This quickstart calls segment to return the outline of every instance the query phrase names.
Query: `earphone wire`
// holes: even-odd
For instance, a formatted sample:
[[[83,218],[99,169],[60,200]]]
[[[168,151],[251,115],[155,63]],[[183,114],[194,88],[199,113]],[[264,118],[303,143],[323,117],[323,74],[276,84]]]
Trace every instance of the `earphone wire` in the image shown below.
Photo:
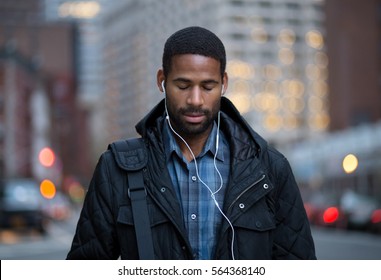
[[[222,189],[223,185],[223,181],[222,176],[216,165],[216,157],[218,153],[219,143],[220,116],[220,110],[218,113],[217,129],[216,140],[216,151],[214,157],[214,166],[217,173],[220,179],[220,185],[217,190],[213,192],[207,184],[203,181],[199,175],[197,161],[195,156],[192,150],[188,144],[183,137],[178,134],[173,128],[170,121],[166,101],[166,92],[164,86],[164,80],[161,85],[165,96],[165,107],[166,119],[168,123],[170,128],[175,135],[180,138],[190,152],[194,161],[196,173],[196,175],[200,182],[207,188],[210,193],[215,205],[221,214],[225,219],[228,223],[232,230],[232,234],[231,249],[232,259],[235,260],[234,251],[234,247],[235,233],[234,228],[231,222],[222,210],[219,205],[215,197],[216,194]]]

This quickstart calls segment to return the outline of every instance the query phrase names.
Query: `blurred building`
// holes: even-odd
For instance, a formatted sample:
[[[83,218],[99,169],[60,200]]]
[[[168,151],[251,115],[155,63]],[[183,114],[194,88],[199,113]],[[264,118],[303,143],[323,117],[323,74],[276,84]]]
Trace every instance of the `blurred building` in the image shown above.
[[[381,120],[381,4],[381,0],[375,0],[359,1],[353,0],[330,0],[326,2],[326,21],[328,52],[330,62],[329,67],[330,104],[331,130],[341,130],[362,124],[370,124]]]
[[[119,138],[136,136],[134,125],[162,96],[156,87],[156,72],[161,66],[161,56],[166,38],[178,29],[191,25],[199,25],[213,30],[225,43],[228,59],[227,69],[230,79],[227,95],[236,105],[258,132],[277,145],[288,142],[311,137],[326,130],[329,124],[327,101],[328,92],[327,81],[327,59],[324,41],[325,32],[323,24],[324,20],[323,2],[315,0],[265,0],[261,1],[229,0],[218,0],[203,1],[199,0],[163,1],[142,0],[138,1],[109,1],[104,7],[102,20],[104,31],[104,108],[106,119],[106,143]]]
[[[298,181],[312,190],[323,192],[341,194],[348,190],[371,196],[381,201],[381,58],[381,0],[358,1],[354,0],[330,0],[325,2],[326,20],[326,47],[329,60],[328,71],[329,99],[329,113],[330,119],[329,132],[290,147],[289,158],[294,167]]]
[[[100,143],[101,139],[105,137],[105,128],[104,119],[101,113],[103,104],[99,101],[103,93],[104,81],[102,77],[102,71],[103,67],[102,58],[102,37],[104,31],[101,26],[100,17],[104,10],[103,6],[114,5],[119,1],[112,0],[110,1],[89,1],[73,0],[69,1],[63,0],[43,0],[44,6],[44,15],[47,21],[51,23],[72,23],[76,25],[77,29],[77,36],[74,48],[76,51],[77,97],[79,103],[87,112],[90,142],[86,143],[88,149],[90,149],[91,159],[94,165],[101,151],[105,149],[104,142]]]
[[[327,53],[329,60],[328,72],[329,96],[329,110],[330,120],[329,133],[291,147],[289,157],[294,166],[299,182],[319,191],[341,193],[348,189],[361,193],[370,195],[381,201],[381,48],[381,0],[360,1],[352,0],[330,0],[325,2],[326,19],[325,23],[326,29]],[[352,157],[353,170],[348,171],[345,160]]]
[[[79,107],[76,100],[76,66],[74,45],[76,38],[76,29],[74,25],[66,23],[52,24],[46,23],[42,12],[42,2],[37,0],[0,1],[0,90],[1,164],[2,176],[11,177],[32,176],[36,177],[47,176],[59,184],[64,176],[74,176],[78,178],[87,177],[89,172],[89,155],[85,144],[88,140],[86,130],[86,112]],[[45,146],[51,147],[55,152],[57,160],[52,168],[47,170],[40,168],[38,153]]]
[[[25,22],[25,18],[28,18],[29,22],[36,22],[39,7],[37,1],[31,1],[24,5],[18,2],[4,1],[0,3],[0,108],[0,126],[1,130],[0,139],[0,172],[2,177],[14,176],[18,174],[25,176],[31,176],[31,160],[32,146],[30,137],[29,137],[31,129],[29,105],[30,96],[36,83],[34,81],[33,76],[37,76],[34,63],[23,56],[22,52],[17,50],[17,44],[24,49],[36,45],[23,40],[19,42],[15,40],[13,35],[18,32],[22,37],[23,33],[17,26],[16,22]]]

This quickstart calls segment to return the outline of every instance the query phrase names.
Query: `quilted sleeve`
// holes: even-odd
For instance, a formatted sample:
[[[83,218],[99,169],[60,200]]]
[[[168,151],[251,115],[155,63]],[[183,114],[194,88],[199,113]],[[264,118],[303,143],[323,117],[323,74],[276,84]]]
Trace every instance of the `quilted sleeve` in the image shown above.
[[[110,166],[111,161],[109,152],[105,152],[100,158],[96,167],[86,195],[78,223],[76,229],[71,248],[66,259],[117,259],[119,256],[119,247],[116,235],[116,229],[113,216],[113,196],[112,192],[113,188],[110,178]]]
[[[277,226],[275,230],[274,238],[273,259],[316,259],[314,242],[311,233],[309,221],[307,217],[299,189],[288,161],[284,157],[275,163],[276,188],[276,218]]]

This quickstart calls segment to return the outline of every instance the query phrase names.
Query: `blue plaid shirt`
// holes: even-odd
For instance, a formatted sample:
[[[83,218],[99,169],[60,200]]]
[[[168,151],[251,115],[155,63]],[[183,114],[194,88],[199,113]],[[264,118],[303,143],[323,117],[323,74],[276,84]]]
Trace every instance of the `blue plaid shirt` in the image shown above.
[[[212,259],[216,245],[216,234],[223,218],[220,212],[216,206],[210,192],[207,188],[197,177],[195,165],[195,161],[188,162],[182,153],[166,120],[163,130],[163,136],[168,169],[174,186],[182,208],[182,212],[190,243],[192,247],[195,259]],[[217,126],[215,123],[207,141],[202,151],[196,158],[198,169],[198,173],[202,181],[214,192],[220,187],[221,181],[219,176],[214,167],[214,156],[216,152],[216,140]],[[216,158],[216,164],[223,180],[222,188],[218,191],[215,197],[222,211],[225,190],[228,182],[230,167],[230,158],[229,145],[221,130],[219,132],[219,149]]]

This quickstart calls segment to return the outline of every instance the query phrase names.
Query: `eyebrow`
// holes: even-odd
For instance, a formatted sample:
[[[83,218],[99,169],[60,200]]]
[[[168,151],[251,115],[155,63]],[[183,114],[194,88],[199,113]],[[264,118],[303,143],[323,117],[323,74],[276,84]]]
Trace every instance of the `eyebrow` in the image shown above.
[[[184,78],[180,77],[175,79],[174,78],[173,82],[181,82],[190,83],[193,82],[189,79]],[[203,84],[208,84],[212,83],[214,84],[218,84],[219,82],[213,79],[207,79],[209,80],[204,80],[200,82]]]

